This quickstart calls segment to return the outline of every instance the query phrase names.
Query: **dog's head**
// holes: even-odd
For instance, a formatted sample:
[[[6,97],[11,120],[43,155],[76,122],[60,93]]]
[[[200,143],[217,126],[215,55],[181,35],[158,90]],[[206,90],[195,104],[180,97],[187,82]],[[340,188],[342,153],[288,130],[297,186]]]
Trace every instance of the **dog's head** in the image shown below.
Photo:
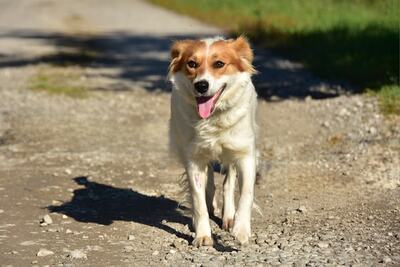
[[[201,118],[208,118],[211,114],[219,98],[225,89],[235,83],[238,74],[245,72],[251,75],[255,71],[252,65],[253,57],[253,53],[247,40],[242,36],[235,39],[225,40],[221,38],[198,40],[186,40],[176,41],[173,45],[171,51],[171,61],[169,71],[172,76],[179,74],[180,79],[185,79],[185,89],[190,91],[196,100],[199,114]]]

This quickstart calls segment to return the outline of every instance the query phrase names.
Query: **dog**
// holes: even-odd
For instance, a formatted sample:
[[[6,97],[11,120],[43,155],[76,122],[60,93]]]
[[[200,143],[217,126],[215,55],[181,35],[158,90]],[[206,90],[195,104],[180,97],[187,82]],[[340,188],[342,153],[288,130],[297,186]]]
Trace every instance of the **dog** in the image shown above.
[[[174,42],[171,49],[171,58],[168,77],[172,84],[171,105],[171,113],[169,133],[171,150],[177,157],[184,167],[189,186],[192,205],[193,224],[195,231],[194,246],[212,246],[213,242],[209,220],[209,212],[213,214],[216,201],[214,197],[215,192],[213,162],[218,161],[227,170],[223,185],[223,199],[222,228],[230,231],[240,244],[246,244],[251,236],[251,211],[252,211],[257,158],[256,143],[257,126],[256,121],[257,95],[250,77],[256,72],[252,64],[253,53],[248,41],[245,37],[241,36],[235,39],[224,39],[220,37],[196,40],[179,40]],[[237,210],[235,210],[235,201],[234,197],[236,176],[238,177],[240,194]]]

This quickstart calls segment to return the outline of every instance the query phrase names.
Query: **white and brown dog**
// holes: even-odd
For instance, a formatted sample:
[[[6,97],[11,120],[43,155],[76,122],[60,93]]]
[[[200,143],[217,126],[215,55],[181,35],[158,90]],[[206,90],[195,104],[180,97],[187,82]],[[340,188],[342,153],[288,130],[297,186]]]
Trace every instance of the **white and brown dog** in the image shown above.
[[[196,246],[209,246],[213,245],[208,211],[213,212],[214,196],[215,189],[213,173],[212,161],[218,161],[226,168],[227,172],[223,187],[223,228],[231,231],[238,241],[242,244],[248,242],[251,235],[251,219],[256,171],[256,136],[257,126],[255,121],[257,101],[257,95],[251,80],[251,76],[255,71],[252,65],[253,53],[247,40],[243,37],[228,40],[219,37],[211,39],[177,41],[172,45],[169,78],[173,85],[171,101],[170,142],[172,150],[177,156],[185,167],[190,189],[193,212],[193,222],[196,233],[193,243]],[[235,212],[234,188],[237,175],[239,179],[240,195],[237,209]]]

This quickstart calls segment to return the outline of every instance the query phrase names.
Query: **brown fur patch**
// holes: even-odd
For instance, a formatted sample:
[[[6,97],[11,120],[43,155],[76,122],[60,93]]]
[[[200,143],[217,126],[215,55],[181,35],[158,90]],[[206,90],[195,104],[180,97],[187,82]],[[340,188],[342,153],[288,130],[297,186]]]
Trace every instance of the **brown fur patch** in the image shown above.
[[[228,75],[240,72],[247,72],[251,74],[256,71],[252,65],[253,57],[253,53],[246,38],[241,36],[236,39],[222,40],[215,41],[209,48],[208,54],[206,59],[206,51],[207,49],[205,41],[193,40],[188,40],[176,41],[173,45],[171,51],[171,56],[172,60],[170,66],[170,71],[174,73],[179,71],[183,71],[189,79],[194,80],[197,76],[202,74],[207,70],[216,78],[217,78],[223,75]],[[224,62],[224,66],[220,68],[215,67],[215,62],[218,61]],[[188,61],[194,61],[197,65],[195,68],[188,66]]]

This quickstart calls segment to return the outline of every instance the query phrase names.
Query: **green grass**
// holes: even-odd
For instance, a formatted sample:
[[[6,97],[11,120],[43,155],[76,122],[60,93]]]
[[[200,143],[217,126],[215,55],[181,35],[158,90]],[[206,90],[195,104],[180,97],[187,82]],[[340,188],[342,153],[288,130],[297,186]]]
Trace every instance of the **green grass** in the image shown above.
[[[380,89],[377,93],[381,109],[385,114],[400,114],[400,86],[392,85],[394,86],[385,86]]]
[[[185,14],[193,16],[222,27],[234,34],[244,33],[253,40],[286,55],[295,60],[303,62],[306,67],[322,77],[335,80],[346,80],[360,87],[364,90],[397,90],[399,82],[399,45],[400,1],[396,0],[257,0],[250,1],[242,0],[199,0],[195,1],[177,0],[149,0],[152,2]]]
[[[73,69],[60,68],[52,67],[47,68],[40,68],[36,74],[30,79],[30,89],[36,91],[43,91],[52,94],[64,95],[75,98],[86,98],[88,95],[88,89],[82,85],[80,78],[79,70]]]

